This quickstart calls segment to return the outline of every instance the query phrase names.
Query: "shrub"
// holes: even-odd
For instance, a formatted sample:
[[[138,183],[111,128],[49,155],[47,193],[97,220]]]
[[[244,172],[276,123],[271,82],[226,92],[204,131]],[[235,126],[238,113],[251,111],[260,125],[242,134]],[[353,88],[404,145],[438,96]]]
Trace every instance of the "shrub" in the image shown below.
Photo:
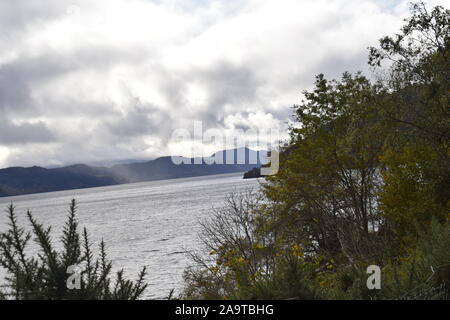
[[[51,235],[51,228],[46,228],[35,220],[30,211],[26,212],[33,231],[29,233],[19,226],[13,205],[8,206],[9,230],[0,234],[0,266],[6,269],[7,274],[3,282],[0,294],[0,299],[27,299],[38,300],[42,299],[53,300],[73,299],[82,300],[105,300],[109,299],[134,300],[142,296],[147,286],[144,280],[146,273],[145,266],[139,274],[137,281],[127,280],[124,276],[123,270],[118,271],[114,279],[112,275],[112,262],[107,259],[105,243],[101,241],[99,248],[99,257],[95,259],[87,231],[84,227],[83,234],[79,234],[76,216],[76,201],[72,200],[67,221],[64,226],[61,240],[63,247],[59,252],[53,247]],[[68,282],[73,266],[80,266],[84,265],[83,271],[80,272],[80,289],[68,289]],[[31,257],[26,254],[32,235],[38,246],[38,253]]]
[[[413,247],[410,248],[409,253],[403,256],[393,257],[391,261],[382,268],[381,281],[381,290],[368,290],[366,284],[367,276],[364,265],[354,266],[343,266],[334,273],[329,275],[328,279],[329,285],[322,292],[327,299],[358,299],[421,300],[434,300],[449,299],[450,271],[450,229],[450,222],[442,224],[433,220],[429,229],[424,230],[419,234]]]

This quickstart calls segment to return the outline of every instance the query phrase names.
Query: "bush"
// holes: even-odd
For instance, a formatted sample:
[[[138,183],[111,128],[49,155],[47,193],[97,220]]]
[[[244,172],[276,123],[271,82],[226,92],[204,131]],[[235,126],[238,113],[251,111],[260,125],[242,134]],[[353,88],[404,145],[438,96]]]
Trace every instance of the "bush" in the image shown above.
[[[271,229],[266,227],[270,214],[261,201],[261,194],[249,190],[241,194],[233,194],[227,198],[225,207],[215,210],[211,218],[200,223],[202,227],[200,237],[205,251],[198,254],[193,253],[192,258],[194,265],[186,270],[184,277],[187,284],[183,296],[189,299],[212,299],[237,298],[241,289],[250,288],[256,283],[258,279],[263,279],[265,274],[270,274],[273,267],[275,256],[274,248],[275,236]]]
[[[201,223],[202,229],[200,235],[205,251],[210,254],[192,254],[193,265],[186,270],[184,277],[186,284],[182,298],[193,299],[316,299],[320,298],[318,289],[312,279],[312,272],[317,265],[306,261],[298,251],[298,246],[291,248],[284,248],[278,244],[277,230],[278,226],[271,223],[276,209],[261,198],[261,193],[250,190],[243,193],[230,195],[227,199],[225,207],[219,209],[214,212],[211,218]]]
[[[381,281],[381,290],[368,290],[366,284],[367,276],[365,272],[366,266],[342,267],[328,277],[328,285],[322,292],[327,299],[364,299],[415,300],[440,300],[450,299],[449,287],[450,283],[450,241],[450,222],[442,224],[434,220],[429,229],[422,231],[419,235],[414,246],[410,248],[409,253],[404,256],[394,258],[382,268]]]
[[[3,282],[0,298],[7,299],[29,299],[36,300],[40,299],[55,300],[71,299],[84,300],[102,300],[107,299],[134,300],[140,298],[148,285],[144,280],[146,273],[145,267],[140,271],[137,281],[125,280],[123,270],[118,271],[114,280],[112,276],[112,262],[107,259],[105,244],[102,240],[99,249],[99,258],[94,258],[86,228],[80,236],[76,216],[76,201],[72,200],[67,221],[63,229],[61,240],[63,247],[59,253],[53,246],[51,236],[51,228],[46,228],[35,220],[30,211],[26,213],[32,228],[32,234],[19,226],[13,204],[8,207],[9,230],[0,234],[0,266],[6,269],[7,275]],[[76,270],[73,266],[85,265],[80,274],[80,289],[68,289],[68,281],[71,273]],[[33,234],[39,251],[35,256],[29,257],[26,252]]]
[[[287,257],[278,259],[277,267],[274,271],[273,275],[255,282],[253,286],[246,287],[239,290],[237,298],[241,299],[262,300],[310,300],[321,299],[320,290],[314,286],[314,283],[311,278],[312,276],[308,270],[307,265],[304,264],[302,260],[295,257]]]
[[[436,220],[422,230],[406,252],[399,255],[387,255],[383,263],[372,260],[350,262],[330,260],[318,254],[302,251],[301,244],[290,244],[277,238],[277,226],[271,225],[273,208],[267,203],[261,200],[257,193],[248,193],[231,195],[226,206],[216,211],[210,219],[203,223],[201,237],[209,255],[193,255],[195,265],[186,270],[185,277],[186,285],[183,297],[191,299],[287,299],[370,300],[449,299],[450,269],[450,222],[443,223]],[[381,290],[370,290],[367,286],[367,267],[372,264],[379,265],[381,269]]]

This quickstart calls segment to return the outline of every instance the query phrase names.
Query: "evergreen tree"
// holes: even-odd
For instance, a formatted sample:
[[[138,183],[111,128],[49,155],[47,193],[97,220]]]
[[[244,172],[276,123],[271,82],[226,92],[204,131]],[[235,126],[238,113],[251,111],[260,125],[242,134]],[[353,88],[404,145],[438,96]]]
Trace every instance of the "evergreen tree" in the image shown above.
[[[5,299],[60,300],[66,299],[87,300],[107,300],[111,299],[132,300],[140,298],[147,287],[145,280],[146,272],[145,266],[140,272],[136,281],[125,279],[123,270],[118,271],[114,278],[112,274],[112,262],[108,260],[105,243],[101,241],[99,248],[99,257],[95,259],[86,228],[80,235],[76,214],[77,209],[75,200],[72,200],[67,221],[63,229],[61,240],[63,246],[61,251],[57,251],[53,245],[51,235],[51,228],[46,228],[35,219],[30,211],[26,212],[33,231],[28,233],[24,228],[19,226],[14,206],[8,206],[9,230],[0,234],[0,266],[6,270],[7,275],[3,284],[0,297]],[[39,249],[38,254],[31,256],[27,256],[27,249],[30,241],[33,237]],[[69,284],[71,275],[79,276],[79,288],[71,288]]]

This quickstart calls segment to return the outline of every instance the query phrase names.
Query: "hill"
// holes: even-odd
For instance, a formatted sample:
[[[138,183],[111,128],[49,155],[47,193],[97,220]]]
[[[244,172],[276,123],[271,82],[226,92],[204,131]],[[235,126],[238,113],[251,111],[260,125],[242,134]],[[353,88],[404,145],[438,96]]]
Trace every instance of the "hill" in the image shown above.
[[[106,186],[119,184],[179,178],[240,172],[250,171],[253,167],[261,165],[260,157],[264,159],[265,152],[259,152],[244,148],[221,151],[206,159],[194,158],[176,158],[183,163],[175,164],[171,156],[161,157],[150,161],[116,165],[110,168],[104,167],[97,167],[79,164],[58,168],[49,169],[35,166],[27,168],[13,167],[0,170],[0,197],[46,192]]]

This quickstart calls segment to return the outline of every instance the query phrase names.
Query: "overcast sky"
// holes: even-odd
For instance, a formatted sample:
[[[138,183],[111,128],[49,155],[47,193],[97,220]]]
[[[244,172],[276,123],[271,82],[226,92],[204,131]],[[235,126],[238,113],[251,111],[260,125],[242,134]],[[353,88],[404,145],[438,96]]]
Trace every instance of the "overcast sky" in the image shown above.
[[[408,12],[407,1],[381,0],[216,0],[15,0],[0,2],[0,167],[39,165],[48,166],[104,160],[153,158],[173,152],[188,153],[182,144],[178,145],[169,139],[174,129],[184,128],[192,131],[193,120],[203,121],[204,129],[213,128],[225,131],[237,128],[267,129],[285,125],[292,111],[292,105],[301,101],[301,90],[311,88],[315,74],[322,72],[329,77],[338,77],[345,71],[367,70],[367,46],[376,45],[379,37],[397,32]],[[445,1],[428,1],[429,5],[449,3]]]

